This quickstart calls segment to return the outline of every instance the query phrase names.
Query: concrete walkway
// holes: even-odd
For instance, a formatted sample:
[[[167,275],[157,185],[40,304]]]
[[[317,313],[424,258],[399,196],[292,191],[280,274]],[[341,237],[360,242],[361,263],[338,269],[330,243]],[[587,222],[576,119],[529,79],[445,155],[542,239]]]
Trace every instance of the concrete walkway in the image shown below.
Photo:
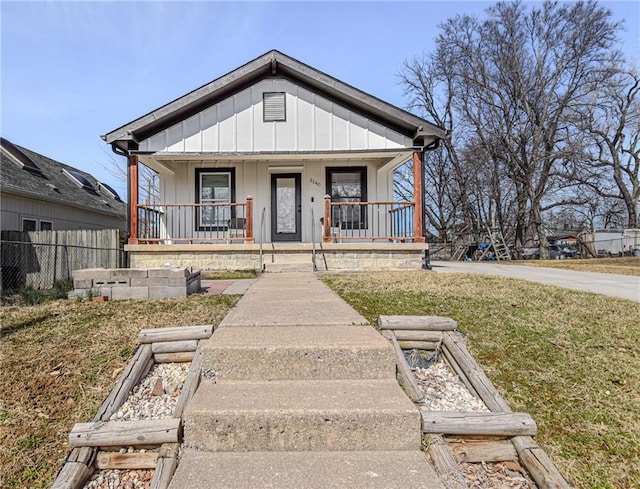
[[[185,411],[183,453],[170,488],[261,489],[336,489],[340,488],[399,489],[418,487],[425,489],[444,489],[431,464],[421,450],[421,422],[418,410],[402,391],[395,378],[395,359],[391,346],[356,312],[311,273],[265,274],[253,284],[204,345],[201,352],[203,381]]]
[[[201,290],[203,294],[210,295],[240,295],[244,294],[255,280],[256,279],[234,279],[230,280],[201,280]]]
[[[596,293],[640,302],[640,277],[568,270],[562,269],[538,267],[519,265],[501,264],[494,262],[461,262],[436,261],[431,263],[435,272],[450,272],[475,273],[501,276],[558,286],[574,290]]]

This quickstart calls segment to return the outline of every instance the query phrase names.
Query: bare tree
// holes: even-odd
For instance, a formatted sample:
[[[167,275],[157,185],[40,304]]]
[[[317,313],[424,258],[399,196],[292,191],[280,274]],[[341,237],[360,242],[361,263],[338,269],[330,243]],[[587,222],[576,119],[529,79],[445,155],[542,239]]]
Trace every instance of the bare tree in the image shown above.
[[[607,85],[621,57],[616,33],[620,26],[610,20],[610,12],[592,1],[567,3],[548,2],[528,8],[521,1],[499,3],[486,10],[485,20],[464,14],[448,20],[442,25],[433,55],[405,63],[402,79],[410,99],[410,107],[423,113],[447,129],[454,129],[454,121],[465,130],[445,142],[461,197],[465,216],[472,216],[484,208],[505,209],[495,203],[503,200],[502,191],[513,192],[513,232],[517,251],[524,245],[528,230],[532,229],[544,251],[548,247],[543,219],[544,213],[559,206],[583,204],[572,190],[576,184],[567,168],[575,163],[576,151],[569,141],[576,130],[571,115],[593,104],[593,94]],[[478,192],[475,200],[486,198],[491,205],[473,205],[472,190],[468,166],[478,155],[485,159],[485,167],[494,172],[493,178],[484,178],[484,193]],[[466,146],[466,157],[460,154]]]
[[[579,139],[575,144],[584,148],[582,182],[588,184],[602,197],[608,199],[619,199],[623,204],[626,211],[626,225],[630,228],[639,228],[639,213],[640,185],[639,179],[640,161],[640,74],[637,69],[622,70],[610,78],[609,83],[603,86],[601,91],[595,94],[593,103],[576,111],[575,124],[581,130],[577,135]]]
[[[157,172],[143,164],[139,163],[139,197],[140,203],[149,204],[153,205],[159,203],[159,177]],[[105,153],[109,159],[109,163],[102,165],[104,169],[120,181],[126,184],[128,179],[126,160],[115,158],[112,153],[105,151]]]
[[[442,141],[441,149],[436,152],[427,153],[425,164],[425,182],[427,186],[427,202],[426,217],[442,236],[445,231],[441,226],[453,224],[456,216],[452,212],[452,203],[459,214],[459,218],[469,227],[477,220],[471,203],[469,187],[471,179],[467,165],[459,157],[457,141],[463,140],[463,124],[454,124],[455,112],[452,104],[454,97],[453,80],[447,77],[440,64],[447,61],[425,54],[404,62],[398,77],[405,90],[405,95],[409,98],[408,108],[418,114],[429,119],[447,131],[449,136]]]

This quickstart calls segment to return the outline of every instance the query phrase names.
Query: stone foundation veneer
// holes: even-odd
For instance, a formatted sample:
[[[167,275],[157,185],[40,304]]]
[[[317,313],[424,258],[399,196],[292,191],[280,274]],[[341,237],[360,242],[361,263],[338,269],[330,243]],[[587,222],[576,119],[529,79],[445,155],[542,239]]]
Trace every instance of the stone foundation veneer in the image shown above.
[[[128,245],[124,248],[129,252],[130,264],[131,268],[177,267],[191,267],[202,270],[259,270],[260,266],[259,245],[201,245]],[[325,270],[324,258],[329,271],[417,270],[422,269],[424,253],[429,247],[425,244],[403,243],[329,243],[322,246],[316,245],[316,263],[319,271]],[[269,244],[263,245],[263,260],[268,271],[271,265],[285,271],[288,266],[298,269],[307,265],[311,271],[312,257],[312,245],[307,243],[303,244]]]

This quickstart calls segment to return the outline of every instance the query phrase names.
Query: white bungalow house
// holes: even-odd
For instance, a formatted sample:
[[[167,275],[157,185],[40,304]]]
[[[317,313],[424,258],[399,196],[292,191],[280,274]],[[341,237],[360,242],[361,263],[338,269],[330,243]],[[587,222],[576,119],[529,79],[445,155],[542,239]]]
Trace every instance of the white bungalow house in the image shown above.
[[[424,240],[422,163],[424,151],[434,148],[446,134],[442,128],[361,91],[292,58],[273,50],[221,77],[101,137],[118,154],[128,157],[129,179],[129,249],[131,267],[191,266],[203,269],[253,269],[297,263],[332,269],[351,269],[421,267],[427,247]],[[143,205],[138,202],[138,162],[160,173],[160,205]],[[414,195],[412,201],[393,201],[393,170],[412,159],[414,163]]]

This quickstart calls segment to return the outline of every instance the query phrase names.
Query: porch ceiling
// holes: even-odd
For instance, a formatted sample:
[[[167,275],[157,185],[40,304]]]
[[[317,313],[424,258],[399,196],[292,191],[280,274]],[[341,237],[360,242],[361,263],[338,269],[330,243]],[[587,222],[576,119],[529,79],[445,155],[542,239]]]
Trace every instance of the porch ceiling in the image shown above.
[[[177,153],[164,152],[160,153],[146,153],[138,152],[139,161],[154,170],[162,174],[173,174],[177,162],[196,162],[200,163],[211,162],[244,162],[248,161],[275,162],[289,162],[303,163],[309,161],[377,161],[379,171],[390,171],[411,158],[415,148],[396,148],[394,149],[351,151],[305,152],[289,152],[285,151],[271,152],[187,153],[183,152]]]

